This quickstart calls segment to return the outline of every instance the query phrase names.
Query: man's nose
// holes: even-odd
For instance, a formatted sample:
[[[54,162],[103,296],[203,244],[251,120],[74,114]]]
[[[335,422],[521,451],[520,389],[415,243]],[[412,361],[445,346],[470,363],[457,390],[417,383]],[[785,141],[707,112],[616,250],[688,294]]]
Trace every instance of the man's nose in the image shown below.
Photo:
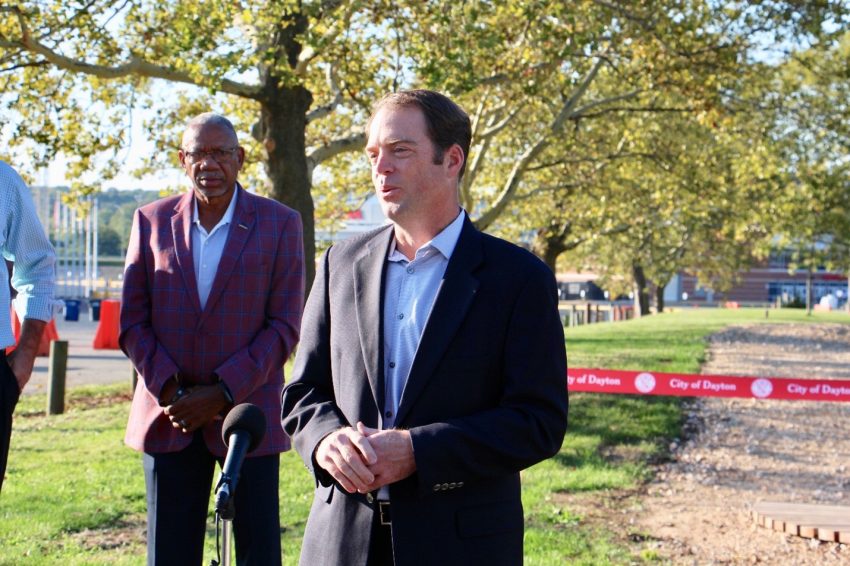
[[[386,173],[391,172],[393,167],[391,157],[389,153],[381,151],[376,158],[373,166],[374,172],[383,174]]]
[[[197,162],[200,167],[205,169],[214,168],[218,168],[219,164],[217,160],[213,158],[212,154],[208,153],[203,153],[201,157],[200,161]]]

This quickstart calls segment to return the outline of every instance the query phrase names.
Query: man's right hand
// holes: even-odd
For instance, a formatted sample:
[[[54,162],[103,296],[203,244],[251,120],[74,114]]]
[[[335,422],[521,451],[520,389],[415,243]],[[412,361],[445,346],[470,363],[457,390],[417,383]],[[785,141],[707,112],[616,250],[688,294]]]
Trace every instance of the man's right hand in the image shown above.
[[[318,465],[325,470],[349,493],[359,492],[365,494],[375,478],[368,466],[375,464],[377,460],[376,454],[366,437],[352,427],[345,427],[326,436],[319,444],[316,450],[315,458]]]

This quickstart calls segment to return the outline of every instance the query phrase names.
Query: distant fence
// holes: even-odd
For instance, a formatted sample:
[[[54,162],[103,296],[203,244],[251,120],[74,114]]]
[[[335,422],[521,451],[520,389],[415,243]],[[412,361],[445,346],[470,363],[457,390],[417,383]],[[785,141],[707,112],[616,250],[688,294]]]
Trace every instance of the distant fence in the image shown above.
[[[612,322],[634,318],[634,308],[632,304],[623,304],[606,301],[559,301],[559,311],[563,325],[569,327],[602,322]]]

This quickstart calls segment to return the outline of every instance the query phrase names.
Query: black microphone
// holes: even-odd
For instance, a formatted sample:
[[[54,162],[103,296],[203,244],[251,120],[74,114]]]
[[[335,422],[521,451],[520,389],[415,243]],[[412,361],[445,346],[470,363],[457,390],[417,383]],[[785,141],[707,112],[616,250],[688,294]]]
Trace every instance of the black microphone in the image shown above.
[[[232,520],[234,509],[232,503],[232,498],[236,488],[242,463],[247,453],[255,449],[263,439],[266,429],[266,420],[262,411],[255,405],[248,403],[244,403],[234,407],[228,414],[224,420],[222,430],[222,438],[228,449],[216,489],[215,510],[223,519]]]

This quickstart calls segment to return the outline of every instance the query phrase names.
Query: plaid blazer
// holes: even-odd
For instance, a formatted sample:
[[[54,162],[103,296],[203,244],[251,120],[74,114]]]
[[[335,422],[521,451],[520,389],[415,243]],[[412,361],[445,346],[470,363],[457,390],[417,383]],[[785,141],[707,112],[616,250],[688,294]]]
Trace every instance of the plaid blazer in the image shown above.
[[[236,404],[250,402],[264,410],[268,431],[252,457],[288,451],[290,443],[280,424],[280,396],[283,385],[283,366],[298,340],[304,293],[304,270],[301,220],[298,213],[273,200],[254,195],[237,185],[238,197],[224,250],[205,308],[201,310],[190,245],[193,208],[193,191],[159,200],[136,210],[126,260],[121,305],[119,342],[140,375],[134,395],[125,440],[130,447],[150,453],[174,452],[189,446],[192,437],[173,427],[157,401],[163,384],[179,371],[188,385],[213,383],[216,375],[227,384]],[[203,429],[204,440],[213,454],[224,457],[227,449],[221,439],[221,420],[214,420]]]

